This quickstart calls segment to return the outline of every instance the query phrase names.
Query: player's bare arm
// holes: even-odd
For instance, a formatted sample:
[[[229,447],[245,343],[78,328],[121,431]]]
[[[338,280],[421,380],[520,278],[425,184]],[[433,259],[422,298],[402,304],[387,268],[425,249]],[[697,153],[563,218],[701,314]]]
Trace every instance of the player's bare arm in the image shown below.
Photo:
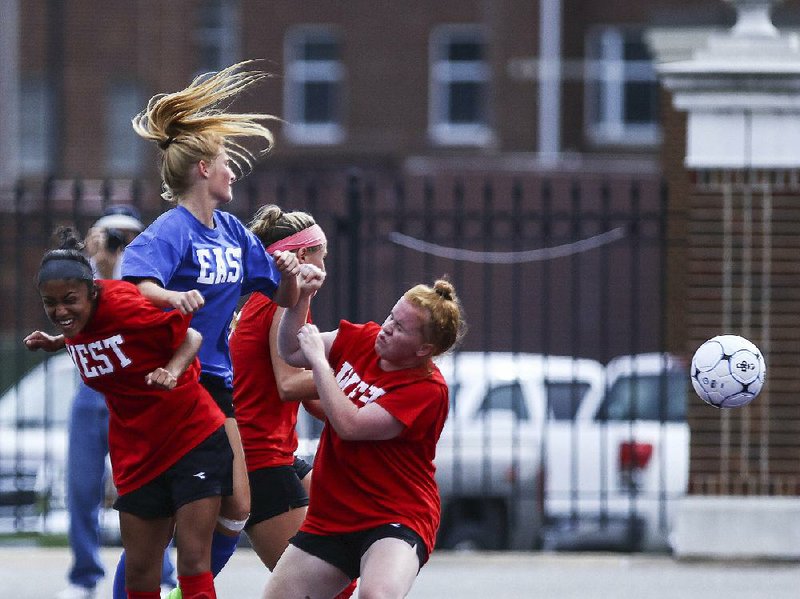
[[[318,398],[312,375],[307,369],[293,367],[280,358],[277,346],[279,324],[285,309],[278,308],[272,321],[270,328],[268,341],[270,350],[270,359],[279,396],[282,401],[302,401]]]
[[[324,421],[326,417],[320,401],[319,399],[315,399],[309,400],[302,400],[302,404],[305,410],[313,417],[320,421]]]
[[[198,290],[191,290],[183,292],[169,290],[165,289],[156,281],[152,279],[145,279],[138,282],[137,286],[144,297],[159,308],[173,308],[178,310],[182,314],[191,314],[197,312],[205,303],[203,296]]]
[[[300,264],[295,253],[290,251],[277,251],[272,254],[276,266],[281,274],[281,280],[272,300],[282,307],[290,307],[295,305],[298,301],[299,295],[298,275],[300,271]]]
[[[311,299],[321,287],[325,279],[325,272],[310,264],[301,264],[298,279],[300,297],[295,305],[287,309],[282,316],[278,332],[278,350],[281,358],[291,366],[306,368],[310,366],[302,352],[297,337],[297,332],[306,322]],[[325,333],[328,350],[335,337],[335,333]]]
[[[202,337],[200,333],[194,329],[189,328],[183,342],[178,348],[169,362],[163,367],[158,368],[146,375],[147,384],[153,386],[169,390],[173,389],[176,385],[179,378],[185,372],[196,356],[202,341]]]
[[[299,344],[311,367],[322,407],[328,420],[342,439],[351,441],[382,440],[394,438],[402,433],[404,425],[377,403],[370,403],[359,408],[341,390],[327,360],[328,351],[324,339],[315,325],[306,323],[298,332]]]
[[[23,342],[28,350],[35,351],[40,349],[44,351],[51,352],[59,351],[65,347],[64,336],[61,334],[54,336],[46,333],[42,331],[36,330],[24,338]]]

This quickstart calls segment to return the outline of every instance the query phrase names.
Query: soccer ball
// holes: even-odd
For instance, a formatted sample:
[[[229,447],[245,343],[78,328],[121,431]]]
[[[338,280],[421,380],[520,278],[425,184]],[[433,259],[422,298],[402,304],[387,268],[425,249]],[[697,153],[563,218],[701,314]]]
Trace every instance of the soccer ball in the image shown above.
[[[692,361],[690,375],[692,385],[699,397],[712,406],[719,408],[732,408],[747,405],[759,394],[765,381],[766,367],[762,354],[754,344],[745,338],[735,335],[721,335],[712,338],[701,345],[694,354]]]

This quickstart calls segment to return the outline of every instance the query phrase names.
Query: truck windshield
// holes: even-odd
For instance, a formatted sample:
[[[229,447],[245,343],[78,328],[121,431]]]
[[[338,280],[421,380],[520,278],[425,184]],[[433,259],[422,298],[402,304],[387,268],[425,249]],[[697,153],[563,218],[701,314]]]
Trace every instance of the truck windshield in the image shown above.
[[[671,372],[657,375],[622,376],[615,381],[610,388],[604,402],[604,408],[600,413],[606,420],[649,420],[675,422],[682,422],[686,420],[687,380],[686,374],[679,372]]]

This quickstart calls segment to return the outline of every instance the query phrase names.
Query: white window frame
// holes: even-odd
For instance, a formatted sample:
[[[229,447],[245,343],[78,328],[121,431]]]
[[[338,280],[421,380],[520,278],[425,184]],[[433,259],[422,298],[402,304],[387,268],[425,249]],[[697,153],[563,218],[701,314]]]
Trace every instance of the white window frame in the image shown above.
[[[52,167],[52,146],[54,142],[54,131],[50,125],[53,121],[51,88],[47,78],[43,76],[24,77],[20,85],[19,124],[20,146],[19,168],[22,175],[38,175],[47,174]]]
[[[657,85],[657,77],[652,60],[625,61],[623,52],[625,36],[635,33],[633,29],[622,27],[607,26],[590,31],[588,40],[585,79],[586,88],[585,97],[586,131],[589,139],[593,144],[636,145],[655,145],[661,142],[661,128],[659,122],[643,123],[628,123],[624,121],[625,109],[624,102],[625,84],[631,82],[651,82]],[[599,112],[594,99],[597,89],[603,99]],[[600,55],[596,56],[591,53],[599,46]]]
[[[485,30],[481,25],[451,25],[439,26],[432,32],[429,43],[429,137],[434,143],[444,145],[462,145],[485,146],[494,142],[494,135],[488,122],[490,108],[488,104],[491,79],[489,66],[485,58],[481,61],[451,61],[447,59],[446,48],[452,42],[461,39],[482,44],[488,51]],[[448,109],[450,97],[450,84],[460,81],[482,84],[486,93],[485,122],[463,123],[454,123],[449,120]]]
[[[331,27],[304,25],[290,29],[284,39],[285,78],[283,104],[287,123],[284,130],[287,139],[292,143],[306,145],[332,145],[342,143],[345,138],[345,130],[343,126],[345,68],[341,60],[305,60],[300,49],[310,41],[319,40],[329,41],[341,47],[341,41],[338,32]],[[332,107],[332,120],[323,123],[305,121],[303,111],[305,104],[305,84],[314,81],[327,83],[335,86],[338,105]]]
[[[107,106],[105,111],[106,127],[106,166],[109,172],[116,175],[135,175],[139,173],[143,162],[144,150],[144,142],[132,129],[131,120],[141,108],[144,96],[139,85],[129,80],[111,80],[107,89]]]
[[[219,22],[209,25],[198,23],[194,31],[194,39],[199,48],[206,47],[215,48],[218,54],[218,64],[199,64],[197,74],[217,71],[240,61],[240,19],[239,0],[203,0],[208,5],[215,4],[219,5]],[[203,52],[197,52],[202,56]]]

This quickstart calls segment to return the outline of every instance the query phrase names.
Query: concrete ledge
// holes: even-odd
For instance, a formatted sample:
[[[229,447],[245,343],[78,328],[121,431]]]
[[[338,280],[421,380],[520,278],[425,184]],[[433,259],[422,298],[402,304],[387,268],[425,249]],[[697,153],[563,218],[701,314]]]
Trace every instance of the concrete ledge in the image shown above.
[[[800,560],[800,497],[781,497],[759,496],[740,497],[730,496],[693,496],[678,500],[676,507],[672,544],[676,558],[739,559],[771,559]]]

